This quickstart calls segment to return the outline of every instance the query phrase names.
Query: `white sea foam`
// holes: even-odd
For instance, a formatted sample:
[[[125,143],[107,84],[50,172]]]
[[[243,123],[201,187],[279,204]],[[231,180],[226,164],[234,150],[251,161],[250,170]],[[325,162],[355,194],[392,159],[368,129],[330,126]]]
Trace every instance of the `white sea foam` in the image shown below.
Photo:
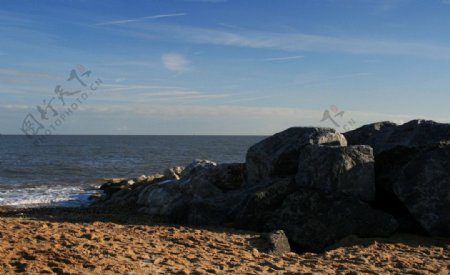
[[[56,186],[36,186],[38,187],[27,188],[5,189],[0,189],[0,205],[4,206],[25,207],[35,207],[56,206],[69,207],[84,206],[90,204],[89,196],[100,191],[94,189],[90,190],[87,190],[80,187]]]

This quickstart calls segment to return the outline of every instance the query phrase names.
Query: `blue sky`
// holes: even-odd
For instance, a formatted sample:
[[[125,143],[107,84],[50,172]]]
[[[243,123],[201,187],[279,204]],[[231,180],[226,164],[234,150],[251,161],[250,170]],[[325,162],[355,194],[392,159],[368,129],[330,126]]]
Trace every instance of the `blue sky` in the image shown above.
[[[102,0],[94,1],[80,0],[62,1],[2,0],[0,7],[0,134],[20,134],[25,117],[30,113],[42,126],[40,134],[47,129],[50,134],[271,134],[293,125],[334,127],[341,131],[374,121],[389,120],[401,123],[417,117],[450,123],[450,1],[444,0],[235,0],[162,0],[132,1]],[[101,79],[102,84],[85,99],[69,117],[55,126],[56,120],[81,93],[65,96],[68,103],[65,107],[54,92],[58,84],[67,91],[77,91],[76,81],[67,81],[72,68],[81,74],[79,64],[93,73],[84,80]],[[44,102],[51,102],[58,115],[49,113],[49,120],[43,120],[37,110]],[[337,125],[330,120],[320,121],[327,109]]]

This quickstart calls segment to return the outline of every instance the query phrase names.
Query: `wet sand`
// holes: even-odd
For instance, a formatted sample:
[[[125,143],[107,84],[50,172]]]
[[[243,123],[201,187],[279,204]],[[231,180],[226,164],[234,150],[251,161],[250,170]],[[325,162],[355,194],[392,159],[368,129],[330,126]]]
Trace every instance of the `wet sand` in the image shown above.
[[[43,273],[70,274],[161,274],[165,273],[190,274],[203,274],[207,273],[224,274],[234,273],[241,274],[260,274],[337,273],[344,274],[373,273],[448,274],[450,267],[450,246],[449,239],[400,234],[384,239],[368,239],[349,237],[343,240],[337,245],[323,253],[287,253],[280,257],[261,252],[252,245],[252,241],[259,233],[222,228],[193,227],[151,223],[145,216],[103,209],[16,209],[0,208],[0,274],[7,274],[23,272],[30,274]]]

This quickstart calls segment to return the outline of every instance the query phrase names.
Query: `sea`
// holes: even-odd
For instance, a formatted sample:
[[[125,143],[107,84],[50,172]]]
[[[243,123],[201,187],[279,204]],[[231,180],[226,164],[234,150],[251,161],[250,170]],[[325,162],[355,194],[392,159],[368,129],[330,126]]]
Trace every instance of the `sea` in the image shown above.
[[[246,152],[250,146],[262,140],[264,136],[102,136],[62,135],[46,136],[37,142],[23,135],[0,135],[0,206],[29,207],[62,206],[75,207],[89,204],[89,197],[94,193],[99,192],[99,187],[105,178],[129,178],[163,172],[166,168],[181,165],[185,166],[196,159],[207,159],[219,163],[244,162]]]

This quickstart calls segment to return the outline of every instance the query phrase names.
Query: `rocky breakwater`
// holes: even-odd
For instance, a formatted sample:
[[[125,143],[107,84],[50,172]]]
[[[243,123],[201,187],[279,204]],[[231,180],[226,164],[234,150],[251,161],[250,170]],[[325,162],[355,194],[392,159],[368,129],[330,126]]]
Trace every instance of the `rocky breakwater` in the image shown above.
[[[273,135],[249,148],[245,163],[219,164],[205,160],[198,160],[185,167],[176,167],[168,169],[161,174],[130,179],[110,180],[101,187],[107,195],[97,203],[103,206],[130,207],[154,220],[197,225],[223,225],[266,232],[281,230],[285,232],[291,246],[298,251],[321,251],[349,235],[364,237],[385,237],[399,230],[419,232],[439,236],[450,236],[449,220],[450,216],[450,149],[450,125],[426,121],[413,121],[400,126],[390,123],[376,123],[342,134],[328,128],[294,127]]]

